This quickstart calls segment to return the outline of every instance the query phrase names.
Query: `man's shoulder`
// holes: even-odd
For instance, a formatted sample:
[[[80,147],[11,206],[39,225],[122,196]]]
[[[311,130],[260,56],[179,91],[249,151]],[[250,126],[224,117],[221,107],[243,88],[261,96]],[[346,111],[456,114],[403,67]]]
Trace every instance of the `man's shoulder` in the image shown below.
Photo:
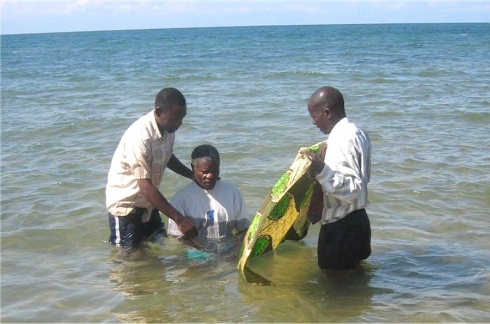
[[[131,124],[126,131],[126,135],[134,138],[145,139],[149,139],[154,138],[158,131],[155,127],[155,123],[153,115],[153,111],[150,112],[142,116]]]
[[[142,115],[133,121],[133,122],[128,128],[128,129],[134,127],[140,127],[143,125],[147,124],[150,120],[149,116],[150,117],[152,113],[153,112],[147,112],[146,114]]]
[[[363,129],[357,126],[357,124],[347,119],[346,119],[344,123],[342,123],[341,130],[342,133],[345,134],[357,135],[360,134],[367,134],[367,132]]]
[[[216,183],[219,184],[220,188],[220,190],[224,191],[241,193],[238,187],[232,183],[227,181],[226,181],[221,180]]]
[[[198,193],[203,190],[194,183],[196,182],[192,182],[187,185],[175,192],[176,193],[172,196],[172,200],[177,200],[181,199],[188,198],[192,195],[198,194]]]

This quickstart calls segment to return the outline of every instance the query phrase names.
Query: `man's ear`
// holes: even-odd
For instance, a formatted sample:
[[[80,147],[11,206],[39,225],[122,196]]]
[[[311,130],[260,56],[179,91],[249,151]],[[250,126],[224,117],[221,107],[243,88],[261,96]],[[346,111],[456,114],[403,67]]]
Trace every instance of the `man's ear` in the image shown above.
[[[159,107],[155,107],[155,113],[159,118],[160,116],[163,112],[163,109]]]

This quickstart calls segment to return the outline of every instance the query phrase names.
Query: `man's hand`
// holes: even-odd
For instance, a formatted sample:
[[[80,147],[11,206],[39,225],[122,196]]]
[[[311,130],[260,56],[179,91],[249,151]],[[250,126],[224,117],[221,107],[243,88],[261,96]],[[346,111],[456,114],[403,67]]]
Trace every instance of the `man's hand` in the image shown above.
[[[327,147],[326,144],[321,146],[317,152],[313,152],[309,150],[306,148],[302,148],[301,147],[300,152],[303,156],[303,158],[308,158],[311,162],[311,164],[307,172],[309,177],[313,179],[314,178],[323,170],[325,163],[324,165],[324,160]]]
[[[182,217],[176,223],[177,226],[181,233],[187,238],[194,238],[198,236],[198,233],[197,229],[194,224],[190,218]]]

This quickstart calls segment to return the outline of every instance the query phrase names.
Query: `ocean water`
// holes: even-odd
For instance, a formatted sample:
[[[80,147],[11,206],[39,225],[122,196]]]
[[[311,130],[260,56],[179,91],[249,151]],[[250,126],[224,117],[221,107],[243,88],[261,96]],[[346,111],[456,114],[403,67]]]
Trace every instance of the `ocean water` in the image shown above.
[[[490,139],[490,24],[388,24],[384,25],[347,25],[211,28],[12,35],[1,36],[1,322],[490,322]],[[117,249],[109,245],[104,190],[111,157],[123,132],[133,121],[152,109],[155,94],[163,87],[178,87],[188,99],[188,114],[176,137],[175,154],[188,165],[192,148],[203,143],[213,143],[222,154],[222,178],[235,183],[243,192],[251,218],[272,186],[293,160],[298,149],[325,138],[311,123],[305,103],[312,92],[325,84],[343,91],[348,117],[369,133],[373,147],[372,171],[369,195],[373,254],[364,264],[365,273],[362,277],[326,278],[316,265],[318,225],[312,226],[307,237],[299,242],[286,242],[272,253],[252,259],[251,267],[276,282],[274,288],[246,284],[236,269],[237,259],[193,257],[186,248],[171,238],[149,242],[123,262],[117,262]],[[189,182],[169,170],[160,189],[168,197]]]

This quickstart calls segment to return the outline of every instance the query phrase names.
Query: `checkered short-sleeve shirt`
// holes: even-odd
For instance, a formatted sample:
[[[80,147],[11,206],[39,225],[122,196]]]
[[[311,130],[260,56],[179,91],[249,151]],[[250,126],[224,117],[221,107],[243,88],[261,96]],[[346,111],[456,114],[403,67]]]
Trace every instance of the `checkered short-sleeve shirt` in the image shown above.
[[[126,216],[136,207],[152,209],[151,205],[141,193],[137,184],[137,179],[151,179],[152,183],[157,189],[160,185],[166,166],[172,155],[175,134],[165,132],[162,136],[155,121],[154,110],[153,110],[139,119],[129,127],[122,137],[120,142],[114,154],[108,176],[108,180],[106,190],[106,204],[108,212],[115,216]]]

